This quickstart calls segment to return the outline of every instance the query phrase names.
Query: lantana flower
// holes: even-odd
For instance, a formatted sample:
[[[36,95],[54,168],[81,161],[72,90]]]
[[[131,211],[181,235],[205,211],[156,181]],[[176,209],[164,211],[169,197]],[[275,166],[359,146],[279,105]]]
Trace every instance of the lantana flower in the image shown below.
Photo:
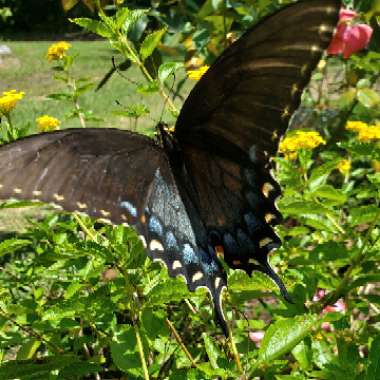
[[[326,52],[331,55],[338,55],[342,54],[345,59],[349,58],[353,54],[367,47],[372,36],[373,30],[369,25],[362,23],[353,24],[353,19],[357,16],[357,12],[347,9],[340,9],[339,22],[334,36]]]
[[[287,137],[282,140],[279,145],[279,151],[284,154],[286,159],[294,160],[297,156],[297,152],[302,149],[311,150],[322,144],[326,144],[326,142],[318,132],[314,131],[302,131],[300,130]]]
[[[337,169],[341,174],[346,175],[348,174],[351,168],[351,161],[347,159],[343,159],[339,161],[337,165]]]
[[[0,115],[8,115],[15,107],[18,101],[22,99],[25,93],[23,92],[18,92],[15,90],[11,90],[9,91],[5,91],[0,98]]]
[[[189,79],[194,80],[200,80],[202,76],[206,73],[210,66],[204,65],[199,68],[195,70],[189,70],[187,73]]]
[[[42,132],[46,132],[55,130],[59,128],[60,122],[59,120],[55,118],[48,115],[42,115],[36,119],[37,126],[39,131]]]
[[[351,130],[357,133],[357,137],[359,141],[365,142],[369,142],[375,140],[380,140],[380,122],[370,125],[364,122],[358,121],[348,121],[346,125],[346,130]]]
[[[70,44],[64,41],[60,41],[60,42],[52,44],[48,49],[47,56],[48,61],[59,60],[60,60],[65,56],[66,52],[71,46]]]

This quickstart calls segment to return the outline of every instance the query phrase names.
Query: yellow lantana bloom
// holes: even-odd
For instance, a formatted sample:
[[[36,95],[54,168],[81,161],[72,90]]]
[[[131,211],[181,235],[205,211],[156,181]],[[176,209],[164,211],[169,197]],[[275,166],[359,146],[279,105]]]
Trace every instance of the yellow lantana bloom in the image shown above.
[[[338,171],[342,174],[344,175],[348,174],[351,168],[351,161],[347,159],[342,159],[342,160],[338,162],[337,167]]]
[[[285,158],[292,160],[297,157],[297,152],[301,149],[305,149],[309,150],[313,149],[322,144],[326,144],[326,142],[318,132],[314,131],[300,131],[300,130],[287,137],[282,140],[279,145],[279,151],[285,154]]]
[[[25,93],[23,92],[17,92],[16,90],[13,90],[4,92],[0,98],[0,115],[4,114],[5,115],[9,114],[15,107],[18,101],[22,99]]]
[[[44,115],[37,118],[36,121],[38,129],[41,132],[46,132],[55,130],[59,128],[60,122],[59,120],[55,118],[48,115]]]
[[[363,142],[368,142],[374,140],[380,140],[380,121],[373,125],[370,125],[364,122],[358,121],[349,121],[346,125],[346,129],[351,130],[357,133],[358,140],[362,141]]]
[[[209,66],[205,65],[204,65],[199,68],[195,70],[189,70],[187,73],[189,79],[193,80],[197,80],[201,79],[201,78],[206,72],[209,68]]]
[[[70,44],[64,41],[60,41],[60,42],[52,44],[48,49],[47,56],[48,61],[58,60],[62,59],[65,55],[66,51],[72,46]]]

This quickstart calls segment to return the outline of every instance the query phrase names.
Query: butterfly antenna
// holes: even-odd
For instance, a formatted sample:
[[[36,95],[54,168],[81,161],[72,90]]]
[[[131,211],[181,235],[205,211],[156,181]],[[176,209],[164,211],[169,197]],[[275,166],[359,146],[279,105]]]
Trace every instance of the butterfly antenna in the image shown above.
[[[128,77],[124,74],[122,72],[120,69],[120,66],[123,66],[123,63],[119,65],[116,65],[115,58],[116,57],[112,56],[111,61],[112,61],[113,69],[124,79],[131,83],[131,84],[138,85],[138,82],[135,81]],[[129,68],[130,64],[129,61],[126,61],[126,65],[124,66],[128,66],[125,68]]]

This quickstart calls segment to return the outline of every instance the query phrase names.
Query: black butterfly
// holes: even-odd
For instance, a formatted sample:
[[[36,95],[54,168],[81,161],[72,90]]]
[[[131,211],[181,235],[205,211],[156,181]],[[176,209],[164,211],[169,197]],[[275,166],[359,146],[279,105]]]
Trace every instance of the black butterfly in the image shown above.
[[[0,148],[0,198],[36,199],[61,204],[67,211],[78,210],[95,217],[107,218],[116,223],[126,222],[135,227],[153,259],[161,261],[166,265],[171,276],[183,275],[191,292],[201,286],[208,288],[214,302],[217,318],[226,334],[227,328],[221,305],[221,294],[226,285],[226,277],[216,256],[215,246],[223,246],[224,259],[230,267],[244,269],[249,275],[254,270],[264,271],[277,283],[284,297],[288,297],[284,285],[268,264],[267,257],[270,251],[279,246],[280,241],[271,226],[280,220],[280,215],[275,206],[275,199],[280,193],[279,186],[269,172],[269,158],[276,153],[280,137],[284,134],[290,117],[299,105],[302,91],[331,39],[337,21],[340,4],[340,0],[308,0],[287,7],[262,21],[247,32],[221,55],[194,88],[185,102],[172,135],[159,125],[160,142],[130,132],[113,129],[72,129],[32,136]]]

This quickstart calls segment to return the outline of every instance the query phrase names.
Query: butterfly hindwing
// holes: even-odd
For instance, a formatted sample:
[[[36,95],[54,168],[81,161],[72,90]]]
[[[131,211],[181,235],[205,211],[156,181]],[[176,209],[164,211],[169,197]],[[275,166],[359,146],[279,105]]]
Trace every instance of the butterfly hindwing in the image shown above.
[[[307,0],[291,5],[266,18],[249,30],[237,41],[227,48],[194,87],[186,101],[177,120],[175,136],[183,152],[183,161],[191,196],[207,229],[210,241],[223,247],[226,261],[233,268],[240,268],[250,273],[255,269],[262,270],[280,285],[282,293],[286,296],[285,290],[280,280],[268,265],[267,256],[270,250],[279,246],[280,241],[271,228],[281,217],[275,206],[275,199],[280,193],[279,186],[270,173],[270,157],[276,153],[279,140],[286,130],[290,117],[299,105],[303,89],[310,79],[311,74],[329,43],[338,20],[340,0]]]

